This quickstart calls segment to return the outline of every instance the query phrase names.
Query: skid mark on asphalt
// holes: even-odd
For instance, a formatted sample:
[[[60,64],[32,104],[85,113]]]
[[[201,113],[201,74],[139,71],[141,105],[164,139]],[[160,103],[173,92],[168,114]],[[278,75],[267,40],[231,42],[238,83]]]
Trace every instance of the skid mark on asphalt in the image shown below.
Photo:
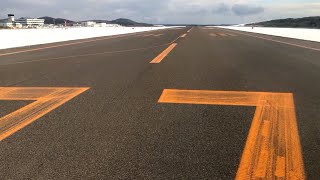
[[[155,34],[157,35],[153,35],[156,37],[163,36],[163,34]]]
[[[150,37],[151,36],[156,37],[163,36],[163,34],[149,34],[145,35],[141,35],[144,37]]]
[[[210,33],[209,35],[213,37],[220,37],[218,36],[223,37],[230,36],[234,37],[237,36],[237,35],[229,33]]]
[[[61,88],[39,87],[0,87],[0,100],[29,100],[36,101],[1,118],[0,119],[0,141],[6,138],[28,125],[35,121],[41,117],[65,103],[75,97],[84,92],[90,88],[71,88],[65,87]]]
[[[237,172],[236,179],[242,180],[249,179],[305,179],[304,167],[296,119],[295,108],[293,94],[289,93],[248,92],[228,91],[215,91],[193,90],[185,90],[165,89],[159,99],[158,103],[199,104],[222,105],[256,106],[256,110],[242,156],[240,164]]]
[[[232,37],[236,36],[237,36],[237,35],[230,33],[226,33],[230,36],[234,36]]]
[[[159,63],[173,50],[177,45],[177,43],[174,43],[172,44],[166,49],[151,61],[150,63],[155,64],[155,63]]]
[[[214,29],[216,28],[208,27],[203,27],[200,29],[209,30]]]

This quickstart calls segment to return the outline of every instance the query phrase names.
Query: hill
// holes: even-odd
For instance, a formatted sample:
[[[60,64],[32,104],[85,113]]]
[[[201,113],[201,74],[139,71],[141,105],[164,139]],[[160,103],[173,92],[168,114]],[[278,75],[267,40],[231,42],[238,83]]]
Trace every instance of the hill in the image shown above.
[[[64,24],[66,20],[68,24],[69,23],[73,23],[75,22],[67,19],[59,18],[54,18],[46,16],[44,17],[39,17],[39,19],[43,19],[46,21],[43,23],[48,24],[57,24],[55,25],[60,24]]]
[[[98,23],[105,23],[110,24],[111,22],[107,20],[85,20],[88,21],[92,21]],[[80,22],[84,22],[86,21],[82,21]]]
[[[319,28],[320,30],[320,16],[315,16],[317,17],[313,17],[295,18],[291,18],[274,20],[263,22],[248,24],[245,26],[253,26],[272,27],[281,27],[300,28]]]
[[[136,22],[132,20],[123,18],[121,18],[114,20],[110,21],[106,20],[86,20],[88,21],[92,21],[98,23],[116,24],[119,24],[123,26],[153,26],[152,24],[142,23]],[[64,24],[66,20],[68,24],[69,23],[79,23],[84,21],[77,21],[79,22],[69,20],[67,19],[60,18],[56,18],[45,16],[44,17],[40,17],[40,19],[45,19],[45,24]]]
[[[123,26],[153,26],[153,25],[145,23],[141,23],[133,21],[129,19],[121,18],[118,19],[110,21],[112,24],[119,24]]]
[[[142,23],[136,22],[132,20],[123,18],[121,18],[114,20],[110,21],[106,20],[89,20],[87,21],[92,21],[98,23],[116,24],[118,24],[124,26],[141,26],[146,27],[153,26],[152,24]]]

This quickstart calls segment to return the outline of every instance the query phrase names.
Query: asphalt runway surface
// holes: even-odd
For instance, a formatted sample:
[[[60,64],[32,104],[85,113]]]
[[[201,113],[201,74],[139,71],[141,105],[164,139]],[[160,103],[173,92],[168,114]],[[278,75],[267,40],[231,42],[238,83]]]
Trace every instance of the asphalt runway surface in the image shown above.
[[[228,101],[229,105],[212,103],[197,103],[208,99],[199,99],[199,93],[191,97],[192,103],[178,103],[186,98],[175,99],[175,103],[159,103],[160,96],[165,99],[164,90],[201,90],[227,92],[260,92],[293,93],[294,105],[288,109],[294,109],[302,151],[303,168],[307,179],[320,179],[320,44],[283,38],[212,28],[189,27],[170,29],[126,35],[103,39],[97,38],[90,42],[76,41],[73,45],[66,42],[5,50],[0,51],[0,134],[4,134],[6,127],[1,121],[9,114],[35,102],[37,98],[17,98],[28,94],[44,96],[37,87],[59,88],[63,87],[74,88],[84,87],[88,88],[68,101],[46,111],[41,107],[29,116],[45,111],[41,117],[34,118],[32,122],[7,136],[0,142],[0,179],[235,179],[250,131],[255,126],[251,123],[255,118],[256,106],[238,106],[236,100]],[[149,63],[173,43],[177,44],[155,64]],[[23,91],[9,96],[5,89],[16,90],[22,87],[36,88],[27,93]],[[280,126],[278,132],[295,133],[293,128],[285,128]],[[298,146],[299,142],[293,147],[289,146],[284,152],[289,153]],[[271,165],[276,175],[281,176],[282,171]],[[11,125],[16,127],[16,118],[10,117]],[[291,166],[284,165],[283,173],[289,172]],[[285,133],[285,145],[292,141]],[[287,159],[282,162],[289,164],[293,159]],[[259,171],[251,176],[260,178]],[[54,96],[62,99],[66,96]],[[273,143],[275,148],[281,145]]]

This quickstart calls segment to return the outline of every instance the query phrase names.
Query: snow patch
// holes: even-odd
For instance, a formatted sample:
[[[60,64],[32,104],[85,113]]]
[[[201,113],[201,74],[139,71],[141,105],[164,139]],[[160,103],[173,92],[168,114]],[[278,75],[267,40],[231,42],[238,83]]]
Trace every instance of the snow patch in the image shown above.
[[[116,35],[133,33],[140,32],[151,31],[170,28],[176,28],[174,27],[83,27],[81,28],[68,28],[40,29],[20,29],[4,30],[0,30],[0,49],[5,49],[19,47],[51,43],[66,41],[99,37]]]
[[[259,27],[254,27],[252,30],[252,27],[229,26],[218,26],[218,27],[226,29],[236,30],[240,31],[256,33],[276,36],[290,38],[304,40],[318,42],[320,42],[320,29],[314,29],[294,28],[279,28]]]

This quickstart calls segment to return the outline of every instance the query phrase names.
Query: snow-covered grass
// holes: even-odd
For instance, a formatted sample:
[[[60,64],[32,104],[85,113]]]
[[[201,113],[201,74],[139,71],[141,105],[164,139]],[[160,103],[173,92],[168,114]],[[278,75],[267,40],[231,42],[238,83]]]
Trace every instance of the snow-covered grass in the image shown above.
[[[4,49],[34,45],[66,41],[98,37],[105,36],[110,36],[114,35],[134,33],[138,32],[151,31],[162,29],[171,28],[176,28],[174,27],[84,27],[82,28],[70,28],[64,29],[66,28],[44,29],[16,29],[10,30],[8,29],[4,30],[0,30],[0,49]]]
[[[241,31],[257,33],[262,34],[277,36],[290,38],[304,40],[319,42],[320,42],[320,29],[314,29],[294,28],[279,28],[259,27],[254,27],[252,30],[252,27],[230,26],[218,26],[221,28],[236,30]]]

